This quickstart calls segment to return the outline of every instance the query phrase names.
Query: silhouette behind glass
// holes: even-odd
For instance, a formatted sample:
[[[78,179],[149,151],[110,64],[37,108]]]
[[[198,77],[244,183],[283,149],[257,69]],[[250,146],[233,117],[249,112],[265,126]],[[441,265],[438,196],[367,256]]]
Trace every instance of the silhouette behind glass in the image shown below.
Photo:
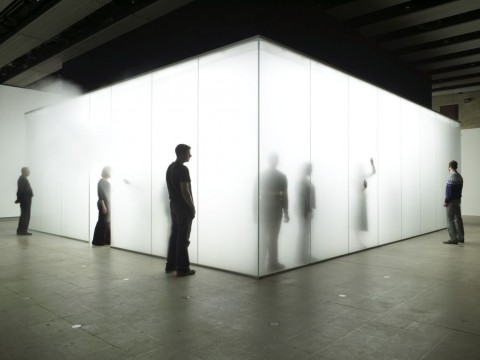
[[[260,188],[261,220],[261,244],[264,250],[264,255],[266,258],[266,265],[268,270],[272,271],[285,269],[285,266],[278,261],[278,239],[281,227],[282,215],[284,215],[285,222],[289,222],[288,207],[288,185],[286,176],[281,172],[277,168],[279,161],[277,154],[271,154],[268,161],[270,167],[262,174]]]
[[[315,199],[315,188],[311,182],[312,166],[309,162],[304,166],[302,178],[299,185],[299,208],[300,230],[298,244],[298,259],[302,264],[311,262],[311,226],[313,215],[313,210],[316,206]]]

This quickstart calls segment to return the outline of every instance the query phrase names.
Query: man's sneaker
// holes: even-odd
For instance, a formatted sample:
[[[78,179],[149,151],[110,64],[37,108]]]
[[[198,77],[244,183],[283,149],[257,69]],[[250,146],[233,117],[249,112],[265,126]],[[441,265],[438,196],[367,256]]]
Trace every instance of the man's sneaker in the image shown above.
[[[450,239],[450,240],[442,242],[445,244],[458,244],[458,242]]]
[[[177,277],[183,277],[191,275],[193,275],[197,272],[196,271],[192,269],[186,272],[177,271],[176,274]]]

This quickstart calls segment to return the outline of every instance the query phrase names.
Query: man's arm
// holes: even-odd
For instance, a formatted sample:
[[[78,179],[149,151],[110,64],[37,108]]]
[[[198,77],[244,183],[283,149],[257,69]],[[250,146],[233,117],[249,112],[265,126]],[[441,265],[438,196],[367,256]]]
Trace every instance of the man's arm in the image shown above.
[[[18,188],[17,189],[17,201],[16,199],[15,203],[22,203],[25,197],[27,189],[27,185],[25,179],[22,177],[20,177],[17,183]]]
[[[284,189],[282,190],[283,202],[283,206],[282,204],[284,215],[284,222],[289,222],[289,215],[288,210],[289,206],[288,191],[288,182],[285,176],[284,178]]]
[[[195,212],[195,207],[193,202],[193,198],[191,190],[191,186],[190,182],[181,182],[180,185],[181,191],[183,198],[187,204],[191,209],[192,213],[192,218],[195,218],[196,210]]]

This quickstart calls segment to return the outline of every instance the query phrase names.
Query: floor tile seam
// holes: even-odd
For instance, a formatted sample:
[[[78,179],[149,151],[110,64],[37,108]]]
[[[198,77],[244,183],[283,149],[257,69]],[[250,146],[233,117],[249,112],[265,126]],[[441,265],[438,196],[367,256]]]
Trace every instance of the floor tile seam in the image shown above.
[[[102,351],[109,347],[112,347],[119,350],[122,354],[129,355],[125,350],[121,348],[120,343],[117,345],[114,343],[113,343],[106,339],[100,337],[101,334],[94,334],[89,332],[85,329],[82,328],[81,331],[82,330],[87,333],[87,334],[96,338],[100,341],[104,342],[105,343],[109,345],[104,348],[98,350],[91,354],[93,355],[96,352]],[[129,341],[126,341],[122,343],[126,343]],[[147,335],[145,336],[149,336],[151,335]]]
[[[413,324],[411,324],[404,328],[399,327],[384,323],[373,321],[370,322],[364,325],[368,327],[368,324],[373,323],[380,324],[380,325],[388,327],[397,331],[401,333],[404,333],[417,337],[421,336],[424,337],[423,335],[419,335],[419,334],[413,331],[409,330],[409,327]],[[453,330],[444,327],[431,324],[424,323],[419,321],[407,319],[404,319],[405,320],[412,321],[412,323],[416,323],[415,322],[424,324],[436,327],[450,331],[452,331]],[[389,342],[395,343],[399,343],[399,342],[384,338],[380,338],[382,339]],[[404,318],[398,317],[402,319]]]
[[[434,350],[439,347],[442,342],[450,335],[450,332],[453,331],[449,329],[449,332],[444,335],[441,339],[436,342],[436,344],[434,344],[430,350],[428,350],[420,360],[422,360],[426,358],[429,354],[433,353]]]
[[[416,319],[410,319],[402,316],[398,316],[398,318],[406,320],[409,320],[417,323],[426,325],[430,326],[447,330],[451,332],[454,331],[480,337],[480,332],[478,333],[471,332],[460,329],[459,329],[452,327],[440,325],[433,323],[420,320]]]
[[[403,271],[407,271],[411,269],[407,267],[398,267],[382,265],[375,264],[371,264],[359,262],[349,261],[341,261],[343,262],[354,265],[360,265],[368,267],[376,268],[393,269],[399,271],[397,270]]]
[[[333,346],[337,343],[341,342],[341,341],[349,336],[355,332],[359,331],[361,328],[366,326],[366,323],[358,328],[355,329],[349,332],[343,336],[333,341],[322,349],[314,354],[313,355],[312,357],[317,355],[321,352],[319,351],[324,351]],[[372,336],[372,338],[374,338],[378,339],[382,341],[384,345],[389,343],[389,342],[377,337]]]

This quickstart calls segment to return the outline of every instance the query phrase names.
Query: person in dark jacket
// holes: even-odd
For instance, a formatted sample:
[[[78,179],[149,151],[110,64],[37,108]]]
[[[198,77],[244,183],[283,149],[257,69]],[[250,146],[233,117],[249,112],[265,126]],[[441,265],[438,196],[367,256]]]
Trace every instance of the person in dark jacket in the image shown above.
[[[97,207],[99,211],[99,215],[97,223],[94,231],[94,235],[92,245],[97,246],[111,245],[110,230],[111,217],[110,196],[110,184],[109,180],[111,176],[111,168],[107,166],[103,168],[101,176],[103,177],[99,181],[97,186],[98,198]]]
[[[444,205],[446,208],[447,228],[450,238],[448,241],[444,241],[445,244],[455,244],[464,245],[464,228],[461,213],[461,201],[463,185],[463,178],[457,171],[458,163],[453,160],[449,162],[448,169],[450,173],[450,176],[447,182]]]
[[[18,185],[16,204],[20,204],[21,214],[19,220],[17,231],[17,235],[33,235],[28,230],[30,219],[31,206],[32,202],[33,192],[29,182],[28,177],[30,175],[30,171],[28,167],[23,167],[21,170],[21,175],[19,178],[17,183]]]

